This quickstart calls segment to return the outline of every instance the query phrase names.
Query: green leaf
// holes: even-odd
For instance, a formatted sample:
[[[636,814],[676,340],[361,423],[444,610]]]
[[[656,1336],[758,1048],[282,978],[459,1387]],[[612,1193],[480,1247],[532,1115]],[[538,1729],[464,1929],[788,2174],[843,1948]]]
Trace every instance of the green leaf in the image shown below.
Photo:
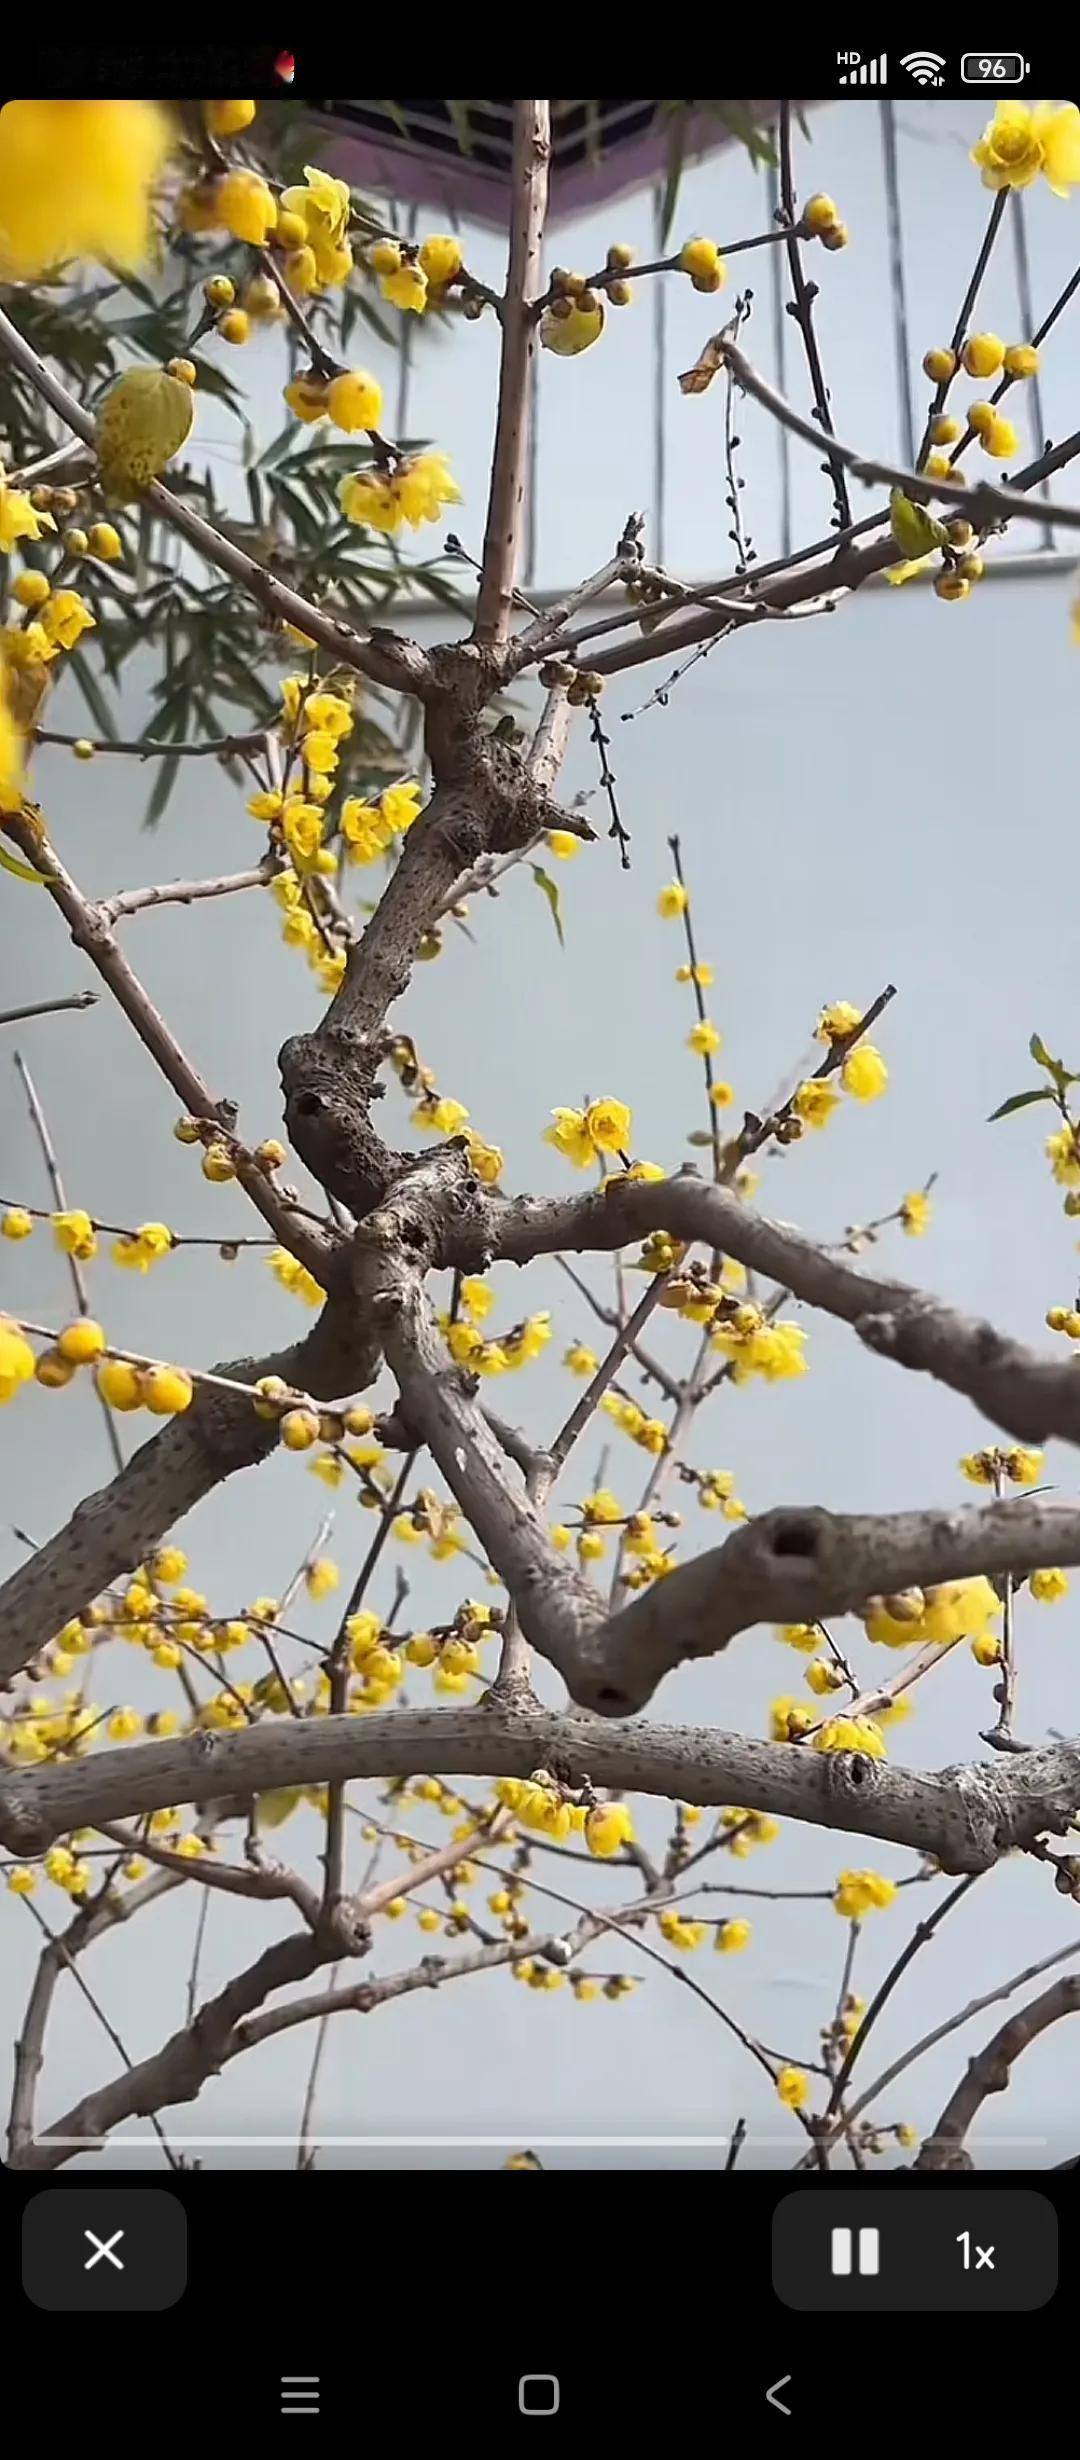
[[[152,828],[162,817],[172,792],[180,766],[179,754],[163,759],[143,818],[143,827]]]
[[[549,906],[560,946],[565,946],[564,934],[561,917],[560,893],[558,885],[545,871],[540,865],[529,865],[534,881],[544,896]]]
[[[1019,1093],[1007,1099],[990,1114],[988,1123],[992,1123],[1036,1103],[1054,1100],[1054,1094],[1049,1087],[1040,1087]]]
[[[1059,1095],[1063,1095],[1070,1084],[1080,1081],[1074,1073],[1067,1070],[1062,1062],[1051,1055],[1038,1033],[1033,1033],[1029,1042],[1030,1055],[1050,1073]]]
[[[74,676],[85,704],[93,719],[97,732],[108,740],[116,740],[117,730],[115,718],[84,652],[77,648],[67,654],[67,673]]]

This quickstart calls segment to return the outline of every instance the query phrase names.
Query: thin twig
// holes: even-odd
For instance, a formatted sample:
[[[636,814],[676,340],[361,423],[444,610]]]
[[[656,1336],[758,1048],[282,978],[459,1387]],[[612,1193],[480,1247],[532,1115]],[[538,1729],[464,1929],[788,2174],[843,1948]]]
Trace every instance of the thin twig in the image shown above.
[[[801,242],[796,232],[797,219],[792,154],[792,104],[790,100],[779,103],[780,199],[786,230],[786,250],[793,294],[790,312],[800,329],[808,364],[815,405],[815,415],[826,438],[832,440],[833,429],[828,392],[813,320],[813,305],[817,295],[817,285],[807,281],[802,265]],[[838,528],[849,529],[852,517],[841,460],[827,444],[827,466],[832,478]]]
[[[6,1026],[47,1014],[84,1009],[96,1004],[100,994],[90,989],[85,989],[73,994],[0,1012],[0,1027]]]
[[[14,1064],[22,1082],[29,1112],[39,1142],[58,1213],[67,1211],[67,1200],[62,1177],[47,1121],[29,1069],[20,1051],[13,1052]],[[95,1396],[102,1416],[111,1455],[117,1472],[125,1467],[125,1455],[119,1439],[113,1412],[95,1384]],[[82,1267],[76,1256],[68,1250],[67,1262],[77,1307],[82,1316],[90,1315],[89,1293]]]

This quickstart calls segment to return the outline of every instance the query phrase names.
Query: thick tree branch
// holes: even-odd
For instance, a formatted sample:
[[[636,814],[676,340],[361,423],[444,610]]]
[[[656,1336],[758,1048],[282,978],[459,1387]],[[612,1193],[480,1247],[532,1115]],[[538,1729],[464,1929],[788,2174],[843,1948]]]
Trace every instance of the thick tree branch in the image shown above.
[[[539,289],[550,163],[550,107],[547,101],[515,100],[508,275],[501,311],[502,349],[495,438],[483,554],[473,638],[487,649],[503,644],[509,635],[524,508],[537,334],[530,302]]]
[[[923,2143],[914,2167],[919,2170],[969,2169],[974,2165],[965,2147],[966,2138],[986,2098],[1008,2088],[1016,2059],[1044,2032],[1067,2015],[1080,2012],[1080,1976],[1066,1976],[1056,1982],[1005,2023],[982,2050],[970,2060],[965,2075],[948,2100],[931,2133]]]
[[[970,1399],[982,1415],[1022,1442],[1039,1443],[1053,1436],[1080,1443],[1080,1378],[1072,1364],[1045,1358],[988,1324],[904,1283],[874,1277],[785,1224],[774,1221],[686,1169],[667,1181],[629,1184],[609,1180],[608,1189],[577,1198],[517,1199],[493,1209],[492,1254],[521,1263],[540,1253],[617,1249],[660,1227],[681,1238],[700,1240],[789,1289],[794,1297],[850,1323],[867,1347],[903,1366],[926,1373]]]
[[[171,1528],[225,1477],[261,1462],[277,1444],[277,1427],[257,1416],[250,1402],[211,1389],[199,1390],[190,1409],[146,1442],[108,1486],[82,1500],[68,1522],[0,1586],[0,1685],[29,1663],[70,1617],[79,1614],[111,1581],[132,1571]],[[249,1384],[265,1374],[278,1375],[289,1386],[329,1401],[360,1390],[373,1380],[381,1360],[378,1344],[352,1304],[330,1300],[304,1340],[266,1358],[225,1362],[221,1370]]]
[[[307,1978],[333,1955],[333,1946],[304,1932],[275,1943],[200,2009],[193,2023],[174,2034],[155,2054],[115,2077],[111,2082],[75,2104],[38,2139],[21,2147],[13,2166],[43,2172],[63,2165],[82,2140],[87,2150],[98,2148],[103,2138],[129,2118],[152,2116],[163,2107],[195,2099],[206,2081],[221,2066],[233,2028],[274,1991]]]
[[[987,1762],[921,1772],[846,1753],[823,1753],[703,1727],[616,1724],[594,1716],[486,1705],[310,1719],[268,1718],[239,1731],[216,1731],[89,1754],[67,1765],[50,1763],[0,1777],[0,1844],[21,1858],[33,1857],[71,1829],[193,1800],[245,1798],[269,1790],[391,1775],[528,1776],[543,1766],[563,1781],[711,1806],[738,1805],[914,1848],[953,1874],[981,1870],[1042,1834],[1063,1834],[1080,1800],[1080,1741]]]

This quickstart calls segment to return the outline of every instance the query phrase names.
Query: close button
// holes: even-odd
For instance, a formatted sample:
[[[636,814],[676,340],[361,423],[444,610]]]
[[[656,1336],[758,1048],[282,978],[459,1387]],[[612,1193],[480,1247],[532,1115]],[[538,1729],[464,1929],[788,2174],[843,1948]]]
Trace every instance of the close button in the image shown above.
[[[34,2305],[49,2312],[156,2312],[173,2307],[184,2294],[187,2275],[187,2219],[182,2201],[162,2188],[105,2187],[91,2190],[58,2188],[42,2191],[31,2199],[23,2213],[22,2276],[25,2293]]]

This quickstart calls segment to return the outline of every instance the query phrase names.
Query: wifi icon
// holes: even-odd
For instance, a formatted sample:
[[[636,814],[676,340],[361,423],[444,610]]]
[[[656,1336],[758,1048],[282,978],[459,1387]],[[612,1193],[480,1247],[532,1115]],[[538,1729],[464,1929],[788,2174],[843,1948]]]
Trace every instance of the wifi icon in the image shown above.
[[[918,51],[902,56],[900,64],[920,86],[940,86],[944,80],[942,74],[946,65],[944,56],[928,51]]]

